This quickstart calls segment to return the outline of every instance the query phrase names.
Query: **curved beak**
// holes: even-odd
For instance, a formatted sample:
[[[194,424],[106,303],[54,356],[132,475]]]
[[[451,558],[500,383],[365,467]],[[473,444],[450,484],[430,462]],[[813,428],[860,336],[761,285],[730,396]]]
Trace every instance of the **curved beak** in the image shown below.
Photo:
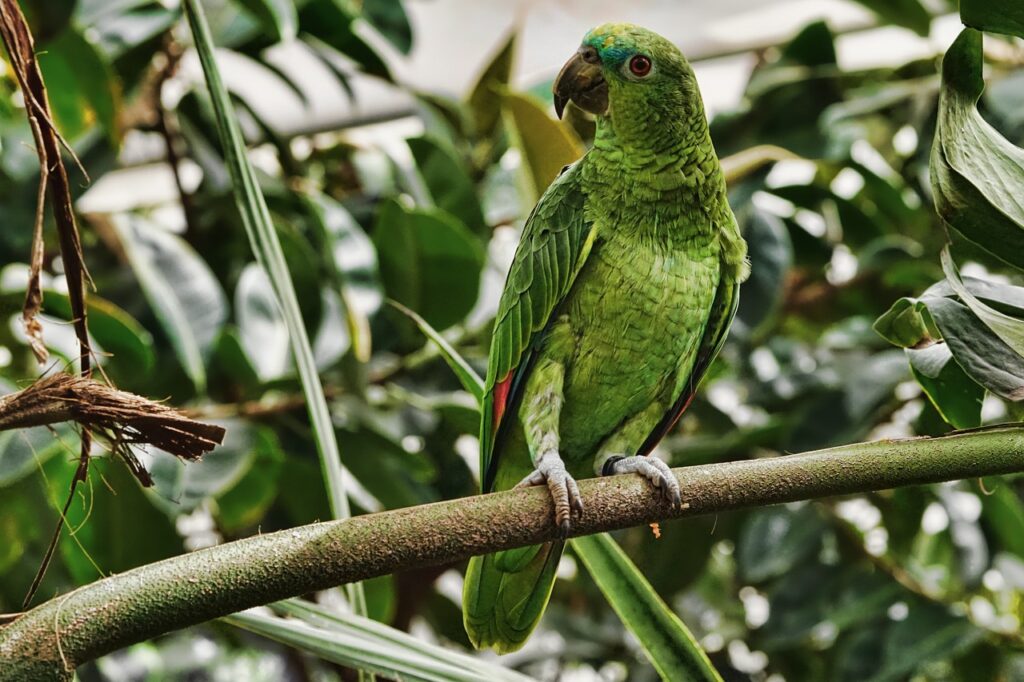
[[[553,98],[557,116],[561,119],[566,105],[570,100],[583,110],[596,115],[603,115],[608,109],[608,87],[603,77],[600,60],[596,50],[589,46],[582,46],[563,67],[553,83]]]

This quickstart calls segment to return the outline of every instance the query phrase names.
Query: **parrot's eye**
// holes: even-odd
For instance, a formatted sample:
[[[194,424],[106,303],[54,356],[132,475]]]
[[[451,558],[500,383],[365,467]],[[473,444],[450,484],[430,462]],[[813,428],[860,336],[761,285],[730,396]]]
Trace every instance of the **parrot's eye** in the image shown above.
[[[639,54],[632,57],[629,63],[630,72],[634,75],[641,78],[646,76],[650,73],[652,66],[650,58],[644,55]]]

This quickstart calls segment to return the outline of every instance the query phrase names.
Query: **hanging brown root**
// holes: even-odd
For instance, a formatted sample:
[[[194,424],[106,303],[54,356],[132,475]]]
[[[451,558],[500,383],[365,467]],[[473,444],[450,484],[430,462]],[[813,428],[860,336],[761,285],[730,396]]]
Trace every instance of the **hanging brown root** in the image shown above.
[[[23,390],[0,398],[0,431],[74,421],[105,436],[111,443],[115,452],[123,457],[141,482],[149,485],[148,475],[125,445],[152,445],[184,460],[196,460],[222,442],[225,432],[223,427],[190,419],[171,407],[125,391],[118,390],[98,381],[61,373],[42,378]]]

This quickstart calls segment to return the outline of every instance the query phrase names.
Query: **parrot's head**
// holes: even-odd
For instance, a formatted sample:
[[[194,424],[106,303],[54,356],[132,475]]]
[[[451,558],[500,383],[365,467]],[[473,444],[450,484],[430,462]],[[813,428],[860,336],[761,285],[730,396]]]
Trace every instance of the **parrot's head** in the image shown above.
[[[564,66],[554,82],[553,91],[556,112],[560,118],[567,103],[571,101],[582,109],[610,122],[619,132],[638,132],[648,126],[674,120],[697,109],[704,113],[692,67],[677,47],[666,39],[650,30],[630,24],[615,23],[598,26],[587,33],[577,51]]]

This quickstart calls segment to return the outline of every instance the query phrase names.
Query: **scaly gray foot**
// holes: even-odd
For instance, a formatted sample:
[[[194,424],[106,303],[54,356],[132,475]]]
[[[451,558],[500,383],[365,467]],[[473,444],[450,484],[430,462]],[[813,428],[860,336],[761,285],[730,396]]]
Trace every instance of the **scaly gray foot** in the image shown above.
[[[583,505],[577,483],[567,471],[557,452],[550,452],[541,456],[538,460],[536,469],[517,484],[516,488],[540,485],[546,483],[554,502],[555,510],[555,520],[560,529],[562,537],[567,537],[570,529],[572,512],[582,515]]]
[[[655,456],[633,456],[608,459],[602,474],[607,475],[635,473],[639,474],[648,480],[651,484],[660,489],[663,495],[676,507],[682,506],[681,493],[678,481],[665,462]]]

